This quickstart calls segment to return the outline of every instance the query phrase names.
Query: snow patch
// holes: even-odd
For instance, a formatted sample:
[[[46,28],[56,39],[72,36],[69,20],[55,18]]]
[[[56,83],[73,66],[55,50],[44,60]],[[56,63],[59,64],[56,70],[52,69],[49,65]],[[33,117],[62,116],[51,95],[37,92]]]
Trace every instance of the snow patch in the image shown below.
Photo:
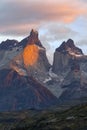
[[[45,49],[41,47],[37,46],[39,50],[43,50],[44,52]]]
[[[73,52],[69,52],[70,55],[77,57],[81,57],[84,56],[80,54],[76,54]]]
[[[52,80],[52,78],[50,77],[46,79],[42,82],[45,83],[46,83]]]
[[[49,71],[49,76],[53,78],[58,78],[57,74],[56,74],[52,72],[52,68],[50,68]]]

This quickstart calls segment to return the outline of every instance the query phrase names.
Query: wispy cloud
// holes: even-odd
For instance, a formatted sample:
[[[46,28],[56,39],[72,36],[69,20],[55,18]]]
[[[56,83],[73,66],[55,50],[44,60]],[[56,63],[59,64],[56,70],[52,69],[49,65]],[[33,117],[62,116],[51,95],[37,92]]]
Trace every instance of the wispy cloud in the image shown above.
[[[70,37],[78,35],[78,33],[71,29],[67,26],[63,25],[65,24],[52,23],[48,23],[50,24],[43,25],[42,28],[45,32],[44,32],[43,36],[42,34],[43,41],[45,36],[48,42],[49,41],[54,41],[55,39],[58,40],[69,38],[72,38]]]

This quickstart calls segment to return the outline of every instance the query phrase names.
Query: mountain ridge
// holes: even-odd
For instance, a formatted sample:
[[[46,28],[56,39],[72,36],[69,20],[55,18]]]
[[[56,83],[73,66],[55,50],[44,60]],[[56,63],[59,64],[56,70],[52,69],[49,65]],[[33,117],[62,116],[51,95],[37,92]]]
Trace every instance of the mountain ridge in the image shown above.
[[[68,39],[65,43],[65,41],[55,50],[61,52],[65,52],[69,53],[69,51],[73,52],[78,55],[83,55],[83,53],[81,49],[75,46],[74,41],[72,39]]]
[[[53,104],[53,102],[58,104],[59,102],[59,105],[61,100],[62,104],[64,102],[75,101],[78,96],[79,99],[86,97],[87,89],[87,63],[87,59],[86,55],[84,55],[81,49],[75,46],[74,41],[71,39],[67,40],[69,41],[64,42],[55,50],[54,55],[53,65],[50,65],[49,60],[46,55],[46,50],[39,39],[38,32],[32,29],[29,36],[25,38],[20,42],[14,43],[17,41],[12,41],[12,43],[6,48],[7,47],[8,43],[4,42],[2,46],[6,46],[0,49],[0,81],[4,92],[1,96],[1,102],[4,100],[6,101],[4,94],[5,94],[9,85],[10,85],[9,91],[11,91],[16,95],[20,97],[22,93],[13,92],[15,85],[17,90],[21,89],[23,95],[23,90],[25,86],[25,89],[29,86],[27,91],[24,92],[24,100],[22,97],[22,100],[18,101],[19,107],[20,105],[21,104],[25,104],[25,108],[29,108],[32,107],[36,108],[40,106],[40,108],[44,108],[46,104],[50,104],[48,106],[54,105]],[[12,98],[11,103],[10,101],[11,95],[12,97],[11,92],[10,94],[7,98],[9,101],[9,106],[13,103],[14,104],[15,97]],[[22,105],[20,109],[24,109],[24,105]],[[29,103],[26,100],[30,98]],[[33,107],[32,105],[32,100],[34,103]],[[2,103],[2,108],[5,104]],[[40,105],[40,99],[41,101],[42,105]],[[8,106],[8,110],[11,110],[10,109]],[[14,75],[16,74],[17,78]],[[43,86],[43,90],[41,86]],[[18,100],[21,98],[17,98]],[[12,45],[13,42],[13,47]],[[8,71],[11,70],[13,71]],[[29,84],[28,82],[29,79]],[[31,84],[32,81],[32,86]],[[39,90],[38,88],[39,85]],[[40,97],[37,96],[39,95]],[[47,93],[47,97],[46,96]]]

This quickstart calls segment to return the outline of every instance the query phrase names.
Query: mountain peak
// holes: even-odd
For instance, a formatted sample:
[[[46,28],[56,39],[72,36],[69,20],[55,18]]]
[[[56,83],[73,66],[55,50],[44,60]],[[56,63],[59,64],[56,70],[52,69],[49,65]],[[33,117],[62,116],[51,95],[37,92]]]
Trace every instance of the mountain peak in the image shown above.
[[[65,40],[60,46],[60,47],[55,50],[59,51],[63,51],[69,49],[67,48],[72,48],[70,49],[75,48],[75,45],[73,40],[72,39],[68,39],[66,43]]]
[[[33,34],[38,34],[38,31],[34,29],[31,29],[31,30],[30,34],[35,33]]]
[[[5,41],[1,42],[0,47],[0,49],[8,50],[16,46],[18,46],[18,42],[19,43],[17,40],[13,39],[12,40],[8,39]]]
[[[74,53],[78,55],[83,55],[83,53],[81,49],[75,46],[74,41],[72,39],[68,39],[66,43],[65,41],[60,45],[61,46],[57,48],[56,51],[64,53],[64,52],[69,53]]]
[[[75,46],[74,41],[72,39],[68,39],[66,43],[67,46],[71,48],[74,48]]]
[[[38,39],[38,31],[37,31],[33,29],[32,29],[30,33],[30,36],[34,38]]]
[[[28,40],[27,44],[30,44],[28,45],[32,44],[39,45],[37,46],[43,47],[38,37],[38,31],[37,31],[33,29],[32,29],[28,38]]]
[[[39,39],[39,35],[38,37],[39,34],[37,33],[39,32],[34,29],[33,28],[30,32],[30,35],[21,41],[20,44],[21,46],[22,44],[23,48],[27,45],[29,45],[34,44],[40,47],[44,48]]]

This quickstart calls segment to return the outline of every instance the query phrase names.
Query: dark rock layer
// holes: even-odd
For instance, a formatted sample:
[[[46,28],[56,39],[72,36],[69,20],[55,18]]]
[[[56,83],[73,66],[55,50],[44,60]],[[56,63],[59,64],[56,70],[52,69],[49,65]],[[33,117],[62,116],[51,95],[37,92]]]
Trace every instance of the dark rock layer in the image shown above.
[[[56,103],[57,102],[57,98],[47,89],[33,78],[34,77],[21,76],[16,72],[12,70],[10,70],[4,69],[0,71],[0,111],[5,111],[20,110],[32,108],[37,109],[41,109],[46,108]]]

